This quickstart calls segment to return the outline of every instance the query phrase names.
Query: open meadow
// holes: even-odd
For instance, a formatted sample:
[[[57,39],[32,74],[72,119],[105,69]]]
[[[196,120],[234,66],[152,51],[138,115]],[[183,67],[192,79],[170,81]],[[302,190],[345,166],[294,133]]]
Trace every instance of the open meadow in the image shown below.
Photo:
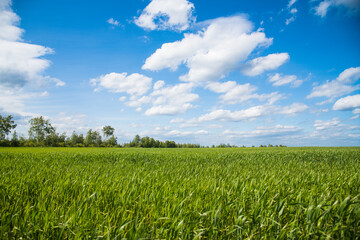
[[[0,148],[0,239],[103,239],[248,239],[316,239],[320,238],[337,239],[360,239],[360,148],[270,148],[190,149],[90,148]]]

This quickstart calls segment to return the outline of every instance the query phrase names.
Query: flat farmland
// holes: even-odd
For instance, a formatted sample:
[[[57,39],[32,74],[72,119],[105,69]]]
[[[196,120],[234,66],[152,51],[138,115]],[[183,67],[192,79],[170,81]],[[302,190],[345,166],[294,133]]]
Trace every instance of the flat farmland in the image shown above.
[[[187,239],[360,239],[360,148],[353,148],[285,148],[177,149],[103,148],[0,148],[0,239]]]

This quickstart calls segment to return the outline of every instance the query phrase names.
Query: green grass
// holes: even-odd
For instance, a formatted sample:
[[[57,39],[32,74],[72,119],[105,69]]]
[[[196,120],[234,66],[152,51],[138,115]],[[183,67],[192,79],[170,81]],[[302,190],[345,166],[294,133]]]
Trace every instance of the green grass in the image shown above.
[[[113,239],[274,239],[360,239],[360,148],[302,148],[194,149],[109,149],[89,148],[85,149],[61,148],[0,148],[0,239],[94,239],[98,238]]]

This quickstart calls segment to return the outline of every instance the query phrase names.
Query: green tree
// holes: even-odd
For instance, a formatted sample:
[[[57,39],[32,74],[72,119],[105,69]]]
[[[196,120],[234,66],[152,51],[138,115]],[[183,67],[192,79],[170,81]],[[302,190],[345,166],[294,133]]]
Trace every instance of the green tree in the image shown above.
[[[86,146],[100,146],[102,142],[102,141],[101,137],[99,133],[100,132],[94,131],[93,132],[91,128],[87,133],[86,137],[85,138],[84,142]]]
[[[83,134],[79,134],[79,136],[74,130],[69,140],[68,139],[68,143],[72,146],[83,146],[84,142],[84,139]]]
[[[114,130],[116,130],[110,126],[104,126],[102,130],[103,132],[104,137],[107,138],[108,138],[114,134]]]
[[[31,126],[29,130],[29,135],[30,139],[35,139],[37,143],[42,142],[44,141],[47,136],[55,132],[55,128],[51,125],[50,120],[45,120],[41,115],[40,117],[36,117],[29,120],[29,122]]]
[[[11,130],[16,128],[17,124],[14,123],[12,115],[10,115],[6,117],[4,117],[0,115],[0,140],[4,140],[6,137],[11,131]]]
[[[139,135],[136,135],[132,141],[131,140],[130,147],[136,147],[140,146],[141,139]]]
[[[18,136],[16,131],[14,131],[11,141],[11,146],[16,147],[18,147],[20,144],[20,140],[19,142]]]

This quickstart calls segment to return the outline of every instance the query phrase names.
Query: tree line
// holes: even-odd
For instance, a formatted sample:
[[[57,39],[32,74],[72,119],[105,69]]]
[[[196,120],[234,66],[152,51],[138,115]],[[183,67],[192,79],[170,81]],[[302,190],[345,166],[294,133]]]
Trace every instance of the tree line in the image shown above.
[[[108,126],[104,126],[101,130],[102,134],[98,131],[89,129],[85,136],[83,134],[79,134],[74,131],[69,137],[64,133],[60,134],[56,132],[56,128],[52,126],[50,121],[41,116],[30,119],[29,122],[30,127],[28,133],[29,137],[27,138],[21,136],[19,137],[15,129],[17,127],[11,115],[4,117],[0,115],[0,146],[25,147],[131,147],[154,148],[201,148],[200,144],[193,144],[189,143],[185,144],[180,144],[173,141],[160,141],[146,136],[141,138],[139,135],[136,135],[133,140],[122,145],[117,143],[117,139],[114,135],[115,128]],[[13,131],[12,137],[9,139],[9,134]]]
[[[68,136],[64,133],[60,134],[56,132],[56,128],[52,126],[50,121],[41,116],[30,119],[29,122],[30,127],[28,133],[29,137],[27,138],[18,135],[15,129],[17,127],[11,115],[4,117],[0,115],[0,146],[15,147],[130,147],[153,148],[199,148],[204,147],[199,144],[185,143],[177,143],[173,141],[162,141],[156,140],[147,136],[143,137],[136,135],[133,140],[128,143],[119,144],[114,134],[115,129],[110,126],[104,126],[101,130],[102,134],[98,131],[89,129],[85,136],[74,131],[72,132],[71,136]],[[236,148],[239,146],[222,143],[216,146],[212,144],[212,148]],[[287,147],[284,145],[261,145],[258,147]],[[12,137],[9,139],[9,134],[13,131]]]

